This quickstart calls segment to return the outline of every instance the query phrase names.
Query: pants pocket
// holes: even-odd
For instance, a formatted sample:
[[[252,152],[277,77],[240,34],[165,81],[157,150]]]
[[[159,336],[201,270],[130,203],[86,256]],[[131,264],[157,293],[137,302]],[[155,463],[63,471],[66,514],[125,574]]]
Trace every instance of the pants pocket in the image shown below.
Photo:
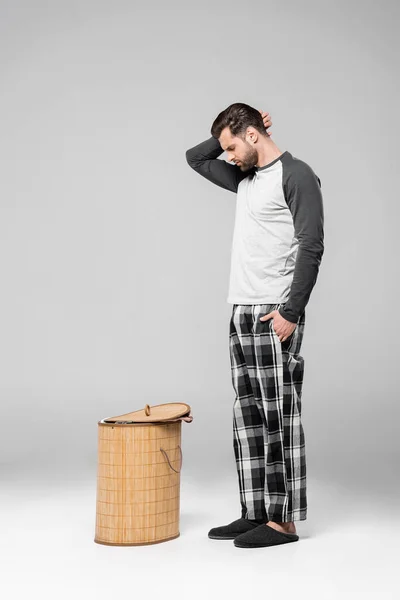
[[[257,335],[269,333],[272,325],[273,318],[271,318],[267,321],[261,321],[260,318],[268,314],[277,309],[278,304],[263,304],[258,307],[254,315],[253,330],[252,332]]]
[[[277,340],[281,343],[282,349],[289,351],[295,336],[298,325],[296,323],[296,327],[287,339],[283,341],[281,341],[273,326],[273,319],[270,319],[270,325],[272,333],[272,334],[276,336]],[[279,304],[275,305],[277,311],[282,305],[283,307],[283,302]]]

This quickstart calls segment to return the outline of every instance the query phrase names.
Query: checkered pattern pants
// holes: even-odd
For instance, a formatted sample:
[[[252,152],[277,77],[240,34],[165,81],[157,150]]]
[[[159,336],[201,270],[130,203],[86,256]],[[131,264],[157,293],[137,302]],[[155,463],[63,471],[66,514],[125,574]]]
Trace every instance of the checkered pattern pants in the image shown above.
[[[229,342],[233,385],[236,395],[233,407],[233,443],[240,490],[241,516],[248,519],[262,519],[280,522],[303,520],[307,518],[305,440],[301,417],[301,396],[304,366],[304,359],[300,354],[305,322],[305,311],[301,316],[294,331],[288,339],[281,343],[273,327],[273,318],[263,322],[258,318],[279,308],[282,304],[238,305],[234,303],[229,327],[230,331]]]

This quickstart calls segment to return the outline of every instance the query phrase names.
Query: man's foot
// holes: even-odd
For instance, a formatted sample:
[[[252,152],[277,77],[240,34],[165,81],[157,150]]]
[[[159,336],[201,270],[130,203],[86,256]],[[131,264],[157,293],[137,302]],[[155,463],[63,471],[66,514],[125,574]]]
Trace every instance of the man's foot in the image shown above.
[[[234,538],[234,545],[243,548],[250,548],[265,547],[284,544],[284,543],[295,542],[299,540],[299,536],[295,533],[291,533],[287,530],[290,529],[289,524],[275,523],[268,521],[251,530],[241,534]]]
[[[267,521],[266,525],[273,528],[278,531],[284,533],[290,533],[295,534],[297,533],[296,528],[294,522],[281,522]]]
[[[253,529],[260,525],[265,523],[263,519],[254,520],[250,520],[243,518],[239,518],[232,522],[227,525],[220,526],[212,528],[208,533],[208,537],[212,539],[224,540],[232,540],[237,536],[243,533]]]

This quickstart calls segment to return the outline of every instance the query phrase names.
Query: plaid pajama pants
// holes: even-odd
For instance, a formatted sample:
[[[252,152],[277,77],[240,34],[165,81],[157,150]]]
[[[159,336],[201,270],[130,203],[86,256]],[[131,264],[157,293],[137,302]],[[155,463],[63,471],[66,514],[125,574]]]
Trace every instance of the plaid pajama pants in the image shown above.
[[[238,476],[242,517],[249,519],[262,519],[280,522],[303,520],[307,517],[305,439],[301,418],[301,396],[304,367],[304,358],[299,354],[303,336],[305,320],[305,310],[301,316],[294,331],[288,339],[281,343],[273,327],[273,319],[263,322],[258,318],[282,306],[279,304],[248,305],[234,304],[229,327],[229,344],[233,385],[236,395],[233,407],[233,444]]]

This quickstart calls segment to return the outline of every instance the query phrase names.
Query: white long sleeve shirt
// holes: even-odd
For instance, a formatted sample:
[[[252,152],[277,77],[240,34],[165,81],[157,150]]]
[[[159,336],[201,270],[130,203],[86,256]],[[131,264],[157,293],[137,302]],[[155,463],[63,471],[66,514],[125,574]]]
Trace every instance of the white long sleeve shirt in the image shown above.
[[[296,323],[304,310],[316,281],[324,247],[324,220],[321,182],[309,165],[286,151],[267,165],[243,171],[237,166],[217,158],[223,151],[217,138],[212,137],[186,152],[187,163],[196,171],[214,183],[237,194],[235,220],[232,243],[229,288],[227,302],[235,304],[285,303],[278,312],[289,321]]]

